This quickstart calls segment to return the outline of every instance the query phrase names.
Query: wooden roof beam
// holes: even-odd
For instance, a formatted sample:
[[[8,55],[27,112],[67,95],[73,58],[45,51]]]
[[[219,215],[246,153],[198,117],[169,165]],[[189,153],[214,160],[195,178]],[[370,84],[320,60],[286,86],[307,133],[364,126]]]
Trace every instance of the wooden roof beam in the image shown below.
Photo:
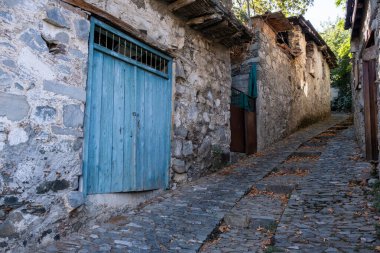
[[[189,21],[188,20],[186,24],[191,26],[194,25],[199,25],[203,24],[208,21],[217,20],[221,21],[222,19],[222,15],[215,13],[214,14],[208,15],[203,16],[191,19]]]
[[[189,5],[195,2],[197,0],[178,0],[168,5],[168,9],[173,12],[184,7]]]

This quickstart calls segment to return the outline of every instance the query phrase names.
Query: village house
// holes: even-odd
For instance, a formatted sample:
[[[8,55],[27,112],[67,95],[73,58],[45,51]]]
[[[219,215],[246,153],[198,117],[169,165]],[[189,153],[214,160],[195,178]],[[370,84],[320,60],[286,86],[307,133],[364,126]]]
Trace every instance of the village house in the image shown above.
[[[57,240],[68,232],[76,230],[96,214],[117,207],[133,206],[158,194],[163,190],[176,187],[209,174],[230,161],[231,152],[252,153],[267,147],[301,127],[328,116],[330,112],[330,68],[335,66],[334,55],[309,22],[300,17],[287,19],[280,12],[252,18],[252,28],[242,25],[231,12],[231,3],[214,0],[85,0],[2,0],[0,6],[0,247],[6,249]]]
[[[230,6],[211,0],[193,1],[119,0],[61,0],[5,0],[0,2],[0,183],[0,248],[18,247],[60,238],[65,229],[77,229],[81,224],[76,217],[90,210],[91,203],[99,206],[103,204],[133,205],[154,195],[156,189],[165,189],[200,177],[229,160],[230,132],[229,124],[230,116],[231,70],[229,47],[250,41],[251,34],[229,11]],[[77,210],[85,202],[85,208]]]
[[[379,5],[378,1],[372,0],[368,1],[360,0],[357,1],[347,0],[347,13],[345,25],[345,29],[351,29],[351,46],[353,70],[352,71],[352,83],[351,83],[353,103],[353,110],[356,135],[359,145],[365,154],[367,159],[375,161],[379,159],[379,140],[378,129],[379,125],[378,110],[379,112],[378,101],[379,97],[378,80],[380,68],[379,67],[379,22],[380,18]]]
[[[336,66],[336,58],[334,54],[309,21],[305,20],[303,16],[287,18],[280,12],[253,17],[251,22],[254,36],[251,42],[234,47],[232,51],[232,91],[231,125],[232,139],[231,150],[241,152],[245,150],[249,153],[266,148],[300,128],[330,116],[330,70]],[[245,135],[241,134],[244,129],[244,124],[246,129]]]

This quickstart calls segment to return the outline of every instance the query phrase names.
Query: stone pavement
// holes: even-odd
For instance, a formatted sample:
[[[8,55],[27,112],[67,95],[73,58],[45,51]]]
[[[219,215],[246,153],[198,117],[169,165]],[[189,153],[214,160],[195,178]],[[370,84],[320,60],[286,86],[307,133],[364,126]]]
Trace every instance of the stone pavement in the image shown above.
[[[135,210],[129,211],[123,216],[114,217],[109,222],[97,225],[44,247],[35,250],[35,252],[230,252],[372,252],[379,242],[376,238],[374,215],[366,205],[366,197],[362,187],[358,183],[371,169],[371,164],[363,162],[356,158],[357,152],[352,129],[347,123],[330,128],[347,119],[346,115],[335,115],[329,119],[297,132],[269,149],[248,158],[222,171],[163,194]]]

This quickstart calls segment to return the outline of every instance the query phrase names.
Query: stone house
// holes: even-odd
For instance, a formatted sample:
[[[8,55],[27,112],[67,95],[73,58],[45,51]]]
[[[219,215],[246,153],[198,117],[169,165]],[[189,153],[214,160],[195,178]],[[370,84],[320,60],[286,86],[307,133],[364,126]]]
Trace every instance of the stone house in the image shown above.
[[[261,150],[269,146],[300,128],[324,118],[330,116],[330,70],[336,66],[336,57],[309,21],[305,20],[303,16],[287,18],[280,12],[253,17],[252,22],[253,39],[248,43],[233,47],[231,60],[232,68],[232,85],[235,91],[240,91],[249,95],[255,106],[250,109],[253,116],[245,115],[246,121],[250,121],[247,133],[252,145],[257,145],[253,149]],[[235,100],[233,95],[231,121],[232,141],[237,140],[238,144],[243,142],[242,138],[235,126],[234,121],[243,122],[244,118],[234,107]],[[257,120],[249,120],[250,116]],[[251,132],[257,131],[257,135]],[[230,146],[234,150],[235,146]]]
[[[379,26],[380,14],[378,1],[371,0],[369,1],[360,0],[356,1],[350,0],[347,3],[347,13],[345,25],[345,29],[351,29],[352,33],[351,35],[352,69],[352,81],[351,86],[352,90],[353,110],[356,135],[359,144],[361,148],[365,153],[368,160],[378,160],[379,154],[379,133],[378,129],[379,125],[378,110],[379,112],[378,102],[379,96],[378,92],[379,64]]]
[[[59,239],[67,229],[74,230],[81,226],[80,218],[86,215],[103,204],[133,205],[155,194],[157,189],[165,189],[200,177],[229,160],[231,72],[229,47],[250,41],[252,33],[231,14],[230,4],[212,0],[163,0],[1,0],[0,5],[0,224],[0,247],[4,250]]]

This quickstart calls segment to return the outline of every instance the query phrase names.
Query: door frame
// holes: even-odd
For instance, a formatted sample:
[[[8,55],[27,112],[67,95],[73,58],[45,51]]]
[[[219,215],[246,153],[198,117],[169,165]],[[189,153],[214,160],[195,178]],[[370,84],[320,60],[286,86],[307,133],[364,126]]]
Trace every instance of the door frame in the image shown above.
[[[164,53],[159,51],[128,35],[124,32],[113,27],[99,20],[94,17],[90,17],[90,31],[88,53],[88,63],[87,74],[86,95],[85,112],[84,121],[84,141],[83,148],[82,169],[83,181],[82,179],[83,189],[83,194],[88,196],[88,184],[87,171],[89,168],[87,167],[89,130],[90,125],[91,105],[90,107],[92,101],[91,90],[93,66],[93,60],[95,44],[94,41],[95,25],[97,25],[151,52],[167,60],[168,60],[168,70],[167,74],[162,73],[143,64],[123,56],[119,55],[115,52],[110,51],[109,53],[116,58],[127,62],[152,73],[158,75],[167,79],[169,84],[171,87],[170,101],[171,115],[173,110],[173,77],[172,79],[173,71],[173,58]],[[165,182],[165,189],[168,189],[170,176],[171,152],[172,126],[172,122],[170,122],[169,134],[170,133],[168,144],[170,151],[168,155],[169,164],[166,175]]]
[[[366,156],[367,160],[378,160],[379,153],[378,142],[378,113],[377,96],[376,71],[376,61],[373,59],[363,61],[363,83],[364,105],[365,134]]]

